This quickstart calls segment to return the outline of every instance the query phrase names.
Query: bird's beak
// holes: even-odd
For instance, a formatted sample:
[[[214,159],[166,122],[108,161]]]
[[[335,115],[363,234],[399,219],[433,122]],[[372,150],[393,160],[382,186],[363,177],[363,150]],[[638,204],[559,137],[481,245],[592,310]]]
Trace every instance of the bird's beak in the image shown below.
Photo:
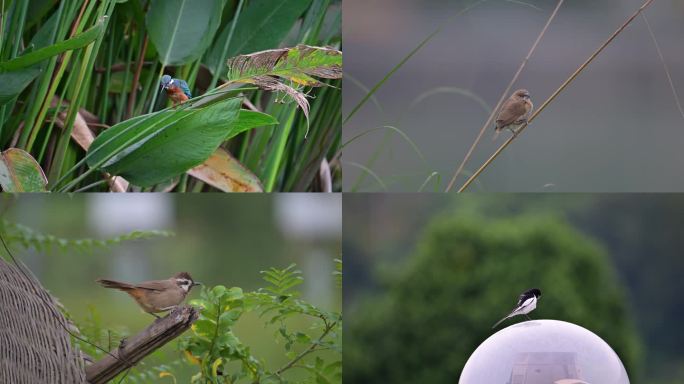
[[[192,285],[193,286],[203,285],[203,283],[199,282],[193,282]]]

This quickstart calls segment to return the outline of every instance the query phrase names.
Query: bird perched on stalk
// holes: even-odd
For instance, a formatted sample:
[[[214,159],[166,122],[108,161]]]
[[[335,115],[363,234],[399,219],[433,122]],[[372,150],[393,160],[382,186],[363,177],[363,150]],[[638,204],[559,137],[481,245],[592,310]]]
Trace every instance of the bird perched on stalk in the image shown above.
[[[180,79],[172,78],[168,75],[164,75],[161,79],[161,85],[163,90],[165,90],[169,98],[172,100],[174,108],[179,104],[183,103],[192,97],[189,87],[186,81]]]
[[[156,313],[168,311],[181,304],[193,286],[202,284],[198,282],[195,282],[187,272],[181,272],[170,278],[165,280],[157,280],[141,282],[136,284],[105,279],[101,279],[97,280],[103,287],[117,289],[128,293],[139,305],[144,311],[151,314],[157,318],[159,318]]]
[[[526,122],[533,108],[533,104],[531,101],[529,92],[525,89],[519,89],[514,92],[503,104],[496,119],[496,132],[494,138],[495,141],[502,129],[510,129],[513,134],[517,134],[517,130],[512,129],[510,125],[520,125]]]

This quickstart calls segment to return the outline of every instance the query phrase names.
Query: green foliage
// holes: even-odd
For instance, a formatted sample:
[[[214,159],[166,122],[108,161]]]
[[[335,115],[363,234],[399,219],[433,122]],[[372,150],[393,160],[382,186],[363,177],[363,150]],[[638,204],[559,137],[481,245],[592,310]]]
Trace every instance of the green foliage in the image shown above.
[[[292,29],[298,19],[311,3],[311,0],[283,0],[276,2],[269,0],[254,0],[249,2],[240,16],[236,25],[232,22],[224,26],[213,46],[208,52],[205,58],[205,63],[213,72],[215,68],[220,68],[219,72],[223,73],[226,69],[223,62],[226,58],[268,49],[277,48],[286,36]],[[228,39],[233,28],[233,33],[230,40]]]
[[[113,175],[120,175],[137,185],[145,187],[160,183],[200,164],[210,156],[229,135],[236,135],[235,128],[242,99],[230,99],[199,109],[187,109],[175,111],[167,110],[127,120],[107,130],[94,141],[88,153],[88,166],[99,168]]]
[[[457,381],[465,362],[478,345],[493,333],[490,327],[510,310],[520,292],[538,286],[545,294],[531,317],[558,319],[578,324],[594,332],[605,340],[619,355],[631,376],[638,370],[639,344],[620,286],[609,265],[604,251],[591,240],[575,231],[561,220],[550,216],[542,217],[519,216],[509,219],[482,219],[475,216],[449,216],[437,219],[428,227],[413,256],[400,271],[387,273],[385,294],[369,299],[353,311],[345,360],[345,378],[351,382],[368,383],[451,383]],[[505,322],[503,326],[520,320],[512,319]]]
[[[132,241],[152,238],[157,237],[166,237],[174,235],[170,232],[157,230],[137,231],[107,239],[67,239],[48,234],[41,233],[29,227],[9,221],[5,219],[0,219],[0,231],[8,244],[21,246],[27,250],[34,250],[41,252],[56,250],[64,252],[69,251],[88,252],[96,248],[100,248],[114,246],[126,241]]]
[[[160,60],[165,66],[187,64],[200,57],[210,44],[219,25],[224,2],[220,0],[152,0],[146,16],[146,25],[151,39],[160,55]]]
[[[165,96],[160,96],[159,79],[165,73],[187,80],[195,98],[184,107],[206,108],[206,99],[216,97],[217,85],[226,83],[227,61],[232,56],[299,44],[339,48],[341,44],[340,2],[328,0],[255,1],[233,0],[93,1],[77,0],[60,2],[33,0],[5,2],[2,14],[3,35],[0,41],[0,79],[4,85],[0,92],[0,152],[12,147],[25,150],[30,159],[35,159],[50,181],[46,187],[52,191],[105,190],[123,187],[107,183],[109,175],[104,167],[86,167],[93,135],[104,134],[121,123],[153,124],[157,112],[168,103]],[[239,114],[231,132],[217,144],[193,146],[205,134],[201,128],[192,127],[193,138],[171,128],[160,133],[168,142],[149,158],[128,164],[125,174],[131,176],[131,185],[124,184],[131,191],[166,189],[179,191],[226,190],[225,185],[232,183],[251,183],[258,178],[267,190],[304,191],[317,188],[318,171],[323,157],[331,161],[337,154],[341,132],[339,80],[325,80],[333,89],[299,88],[300,93],[312,97],[311,116],[308,120],[295,104],[282,104],[277,95],[253,88],[232,89],[218,99],[238,96],[262,115]],[[201,166],[219,152],[219,144],[222,152],[232,152],[237,168],[214,162],[212,177],[191,169],[202,152]],[[113,156],[150,149],[135,141],[105,155]],[[139,168],[167,170],[155,180]],[[177,153],[192,153],[192,161],[178,161]],[[335,171],[333,175],[337,188],[341,175]],[[213,181],[215,175],[225,175],[225,180]],[[304,141],[304,135],[310,127],[312,134]],[[210,146],[217,151],[206,154]]]
[[[268,286],[254,292],[244,293],[241,288],[218,286],[202,290],[201,299],[193,300],[191,304],[202,308],[200,318],[192,325],[192,335],[183,338],[179,345],[190,363],[199,366],[199,371],[192,379],[192,383],[234,383],[239,382],[266,383],[341,383],[342,318],[340,313],[324,311],[299,298],[299,293],[293,289],[304,281],[294,264],[284,269],[272,268],[261,273]],[[275,370],[265,362],[252,354],[251,349],[240,341],[233,329],[243,315],[251,312],[255,313],[269,326],[277,327],[274,338],[282,343],[289,362]],[[312,322],[307,329],[292,329],[288,322],[299,317],[309,318]],[[308,373],[306,378],[291,379],[289,371],[295,367],[301,368]],[[330,353],[322,356],[321,351],[333,352],[331,360]]]

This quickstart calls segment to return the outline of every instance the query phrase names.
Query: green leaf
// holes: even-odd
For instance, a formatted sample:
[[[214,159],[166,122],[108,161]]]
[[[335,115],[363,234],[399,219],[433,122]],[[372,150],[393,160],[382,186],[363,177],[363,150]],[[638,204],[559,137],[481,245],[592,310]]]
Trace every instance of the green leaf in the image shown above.
[[[89,150],[88,165],[114,175],[122,176],[132,183],[143,187],[152,185],[176,176],[205,161],[218,147],[235,127],[242,98],[233,98],[199,109],[167,110],[130,119],[114,126],[105,131],[95,139]]]
[[[0,106],[5,104],[17,96],[40,74],[42,70],[39,65],[34,65],[26,68],[13,70],[5,73],[0,72],[0,84],[3,84],[0,88]],[[34,49],[44,47],[50,44],[50,38],[57,25],[57,15],[55,12],[33,37],[30,44]],[[30,7],[34,6],[34,2],[31,2]]]
[[[213,288],[212,287],[211,294],[212,294],[214,298],[219,298],[225,294],[226,290],[225,286],[221,285],[218,285]]]
[[[233,131],[231,131],[230,136],[225,138],[226,140],[231,138],[244,131],[258,127],[276,125],[280,122],[274,117],[264,113],[242,109],[239,113],[239,118]]]
[[[240,300],[244,298],[244,295],[242,289],[238,287],[233,287],[228,290],[228,297],[227,295],[228,300],[232,301],[236,300]]]
[[[0,72],[18,70],[23,69],[39,62],[66,51],[81,48],[89,44],[101,35],[104,28],[105,18],[103,17],[92,27],[68,40],[62,41],[53,45],[39,49],[30,53],[23,55],[11,60],[0,63]]]
[[[18,148],[11,148],[0,154],[0,185],[5,192],[46,192],[47,179],[43,171],[40,166],[30,154]]]
[[[146,19],[146,25],[151,40],[159,52],[160,60],[164,66],[185,64],[198,58],[209,46],[219,25],[224,2],[220,0],[152,0]]]
[[[311,86],[322,86],[323,84],[311,76],[329,79],[338,79],[342,77],[342,52],[334,49],[304,45],[299,45],[293,48],[275,49],[234,57],[228,61],[229,73],[229,81],[219,88],[238,83],[253,84],[265,90],[284,93],[291,97],[299,106],[308,120],[309,110],[309,104],[304,93],[296,87]]]
[[[41,70],[40,68],[27,68],[27,69],[12,71],[13,72],[0,73],[0,92],[0,106],[1,106],[8,102],[18,95],[40,74]]]
[[[311,0],[254,0],[245,8],[240,16],[232,38],[227,57],[269,49],[277,48],[285,38],[304,11],[309,7]],[[206,57],[205,64],[212,70],[217,67],[223,49],[231,29],[232,22],[224,27]]]

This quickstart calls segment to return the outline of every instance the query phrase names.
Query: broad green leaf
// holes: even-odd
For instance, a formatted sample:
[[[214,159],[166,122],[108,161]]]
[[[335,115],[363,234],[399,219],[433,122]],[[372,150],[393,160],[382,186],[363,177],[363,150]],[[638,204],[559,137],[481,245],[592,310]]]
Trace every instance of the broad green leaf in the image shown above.
[[[104,16],[92,27],[85,31],[69,39],[34,51],[5,62],[0,62],[0,72],[10,71],[23,69],[32,65],[40,62],[51,57],[69,50],[79,49],[89,44],[99,37],[103,30],[105,21]]]
[[[243,165],[234,158],[225,149],[219,148],[205,161],[200,165],[189,170],[188,174],[224,192],[263,192],[263,187],[259,179]]]
[[[0,153],[0,185],[5,192],[46,192],[47,179],[41,167],[29,153],[17,148],[11,148],[6,151]]]
[[[239,118],[234,129],[230,132],[230,136],[225,138],[226,140],[240,133],[253,128],[274,125],[278,125],[278,120],[272,116],[264,113],[242,109],[239,113]]]
[[[89,150],[88,166],[96,167],[113,175],[118,175],[139,186],[151,186],[183,173],[205,161],[235,128],[242,99],[233,98],[200,109],[168,110],[127,120],[108,129],[95,139]]]
[[[196,59],[203,54],[210,44],[219,25],[224,2],[220,0],[152,0],[146,18],[146,25],[151,40],[159,53],[160,60],[165,66],[185,64]]]
[[[245,8],[239,18],[227,53],[227,57],[269,49],[277,48],[285,38],[304,11],[309,7],[311,0],[254,0]],[[206,57],[205,63],[211,71],[220,66],[218,62],[231,29],[232,22],[224,27]]]

